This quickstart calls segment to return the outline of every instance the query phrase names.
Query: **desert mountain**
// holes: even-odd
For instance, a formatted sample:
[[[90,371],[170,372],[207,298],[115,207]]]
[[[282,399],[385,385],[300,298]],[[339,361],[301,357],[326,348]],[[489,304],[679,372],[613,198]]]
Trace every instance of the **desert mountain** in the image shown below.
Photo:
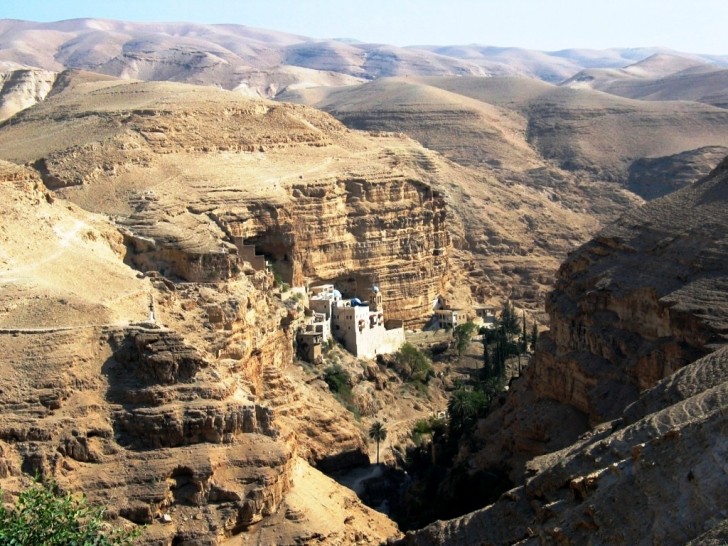
[[[9,67],[35,67],[57,72],[70,68],[86,70],[130,79],[175,81],[219,86],[264,96],[274,96],[283,89],[324,85],[344,85],[385,75],[486,74],[479,66],[427,51],[372,44],[358,44],[321,40],[236,25],[199,25],[187,23],[147,24],[91,19],[81,19],[50,23],[4,20],[0,26],[0,61]]]
[[[304,318],[302,305],[283,286],[331,281],[352,296],[378,284],[389,317],[413,328],[426,322],[439,295],[455,306],[511,298],[536,312],[560,261],[612,219],[623,216],[566,259],[547,302],[550,324],[529,367],[460,449],[461,468],[508,473],[517,486],[493,505],[454,521],[437,523],[404,539],[415,544],[588,542],[639,544],[726,540],[726,344],[728,333],[727,159],[698,183],[693,183],[726,153],[728,110],[696,102],[638,100],[531,79],[433,75],[511,73],[502,55],[523,59],[517,70],[552,78],[569,70],[569,63],[597,67],[640,52],[532,54],[472,48],[455,61],[442,52],[307,38],[226,25],[143,25],[89,19],[45,24],[11,21],[0,22],[0,62],[13,70],[2,79],[0,148],[0,484],[12,497],[36,474],[55,479],[63,490],[83,491],[122,525],[146,524],[145,544],[376,544],[399,535],[395,525],[319,472],[367,463],[366,429],[378,413],[407,405],[409,418],[425,418],[443,402],[384,387],[397,382],[384,365],[353,360],[360,423],[345,412],[316,372],[293,364],[294,331]],[[672,77],[675,60],[662,56],[625,71],[644,80]],[[677,70],[695,74],[714,70],[691,60]],[[257,95],[288,97],[324,108],[270,101]]]
[[[306,279],[364,286],[376,278],[395,317],[414,323],[425,320],[434,297],[450,290],[471,288],[479,299],[515,297],[536,310],[547,291],[559,260],[600,226],[595,211],[605,218],[638,201],[617,186],[606,199],[594,185],[557,183],[565,173],[542,166],[527,145],[521,144],[525,161],[534,161],[532,170],[544,183],[538,191],[518,177],[503,179],[483,170],[457,164],[397,133],[369,135],[349,130],[329,115],[307,107],[253,100],[232,92],[181,84],[131,82],[85,73],[63,72],[48,99],[8,120],[0,130],[0,155],[6,160],[35,166],[49,188],[89,210],[123,217],[131,237],[160,238],[194,256],[203,256],[213,276],[229,272],[232,263],[218,253],[223,241],[252,245],[278,262],[284,280],[297,286]],[[508,112],[471,100],[480,113],[503,127],[502,135],[522,130],[520,118]],[[183,278],[202,280],[192,258],[166,256],[167,272]],[[139,212],[145,192],[152,192],[156,199]],[[450,99],[451,93],[427,87],[426,92]],[[376,216],[390,218],[384,226],[370,220]],[[415,210],[406,222],[401,210]],[[448,268],[447,257],[460,265]],[[454,280],[466,270],[466,279]]]
[[[584,88],[595,89],[623,97],[646,100],[686,100],[706,103],[724,108],[728,106],[728,70],[721,66],[707,63],[697,59],[671,55],[654,55],[642,61],[621,69],[592,69],[584,70],[565,81],[562,85],[574,88]]]
[[[560,270],[555,290],[549,298],[550,331],[542,337],[526,374],[516,382],[506,402],[480,423],[475,444],[460,456],[474,468],[492,468],[505,462],[519,486],[503,495],[495,504],[458,519],[437,523],[407,536],[406,544],[492,543],[497,544],[585,543],[592,541],[608,544],[720,544],[728,537],[725,511],[728,480],[725,470],[728,391],[728,215],[728,158],[708,178],[627,214],[569,257]]]
[[[576,173],[580,179],[599,182],[606,193],[611,192],[609,181],[647,199],[662,195],[707,173],[716,165],[728,141],[726,110],[708,105],[681,101],[657,102],[626,99],[587,89],[574,89],[523,78],[440,78],[385,79],[340,89],[312,89],[284,94],[285,99],[311,104],[330,112],[350,127],[369,130],[402,131],[458,163],[491,169],[504,179],[522,178],[526,183],[540,184],[539,168],[558,167],[567,178]],[[711,147],[717,147],[717,154],[710,153]]]
[[[549,52],[472,45],[441,47],[423,46],[399,47],[342,40],[318,39],[237,25],[204,25],[188,23],[135,23],[96,19],[77,19],[48,23],[0,19],[0,65],[7,70],[19,68],[39,68],[55,72],[71,68],[98,72],[123,78],[175,81],[218,86],[272,98],[283,90],[324,85],[344,85],[385,76],[494,76],[518,75],[553,82],[566,80],[586,68],[620,68],[644,59],[656,53],[673,53],[653,48],[594,50],[568,50]],[[724,66],[728,65],[728,57],[681,54],[701,61]]]

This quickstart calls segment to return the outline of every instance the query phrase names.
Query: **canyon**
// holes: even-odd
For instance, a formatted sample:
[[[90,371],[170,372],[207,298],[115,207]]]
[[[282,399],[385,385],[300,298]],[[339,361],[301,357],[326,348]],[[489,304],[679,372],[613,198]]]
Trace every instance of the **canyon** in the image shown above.
[[[423,50],[327,42],[233,26],[189,25],[183,38],[177,25],[144,25],[90,19],[49,24],[1,22],[0,136],[0,487],[9,501],[37,475],[104,507],[115,526],[144,526],[140,544],[563,544],[720,544],[728,540],[726,520],[728,272],[728,120],[722,96],[698,91],[723,77],[722,69],[694,56],[627,59],[624,52],[605,53],[604,67],[586,66],[576,51],[550,56],[475,47]],[[322,368],[298,362],[293,341],[305,309],[288,288],[331,282],[350,296],[380,286],[387,317],[402,321],[410,332],[426,324],[438,297],[463,310],[512,301],[544,330],[529,364],[460,446],[456,461],[473,472],[497,470],[516,484],[493,504],[469,514],[402,534],[394,522],[326,475],[370,464],[373,450],[365,432],[374,420],[384,418],[390,431],[387,465],[405,451],[413,423],[445,408],[453,380],[436,376],[426,397],[408,389],[385,362],[357,361],[335,348],[327,357],[350,370],[354,414],[329,391]],[[22,38],[31,48],[9,47]],[[501,63],[515,55],[518,67]]]
[[[591,541],[608,544],[718,544],[726,539],[726,413],[728,310],[726,295],[728,256],[725,205],[728,194],[728,158],[707,178],[625,215],[571,255],[561,267],[556,285],[547,303],[551,328],[539,338],[537,350],[524,376],[516,381],[504,403],[478,424],[475,447],[459,454],[477,468],[504,467],[519,486],[505,493],[494,504],[457,519],[437,523],[407,535],[402,544],[492,543],[497,544],[582,544]]]

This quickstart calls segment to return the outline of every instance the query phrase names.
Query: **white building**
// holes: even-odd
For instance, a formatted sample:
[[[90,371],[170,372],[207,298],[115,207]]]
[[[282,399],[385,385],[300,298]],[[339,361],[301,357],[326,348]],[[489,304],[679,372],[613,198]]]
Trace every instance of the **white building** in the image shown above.
[[[332,324],[332,335],[342,342],[349,352],[360,358],[374,358],[379,354],[386,354],[396,352],[405,342],[405,335],[402,321],[385,321],[382,300],[382,295],[378,287],[374,286],[371,290],[369,302],[362,302],[356,298],[346,301],[340,301],[333,307]]]
[[[310,287],[309,308],[311,316],[299,335],[315,333],[320,334],[322,342],[326,342],[332,335],[344,345],[348,351],[360,358],[374,358],[379,354],[395,353],[405,342],[405,335],[402,321],[385,321],[381,293],[377,287],[372,288],[369,301],[362,301],[358,298],[342,299],[341,293],[331,284]]]
[[[467,317],[463,314],[461,310],[455,309],[436,309],[434,312],[435,317],[438,321],[439,327],[443,327],[454,328],[460,324],[467,321]]]

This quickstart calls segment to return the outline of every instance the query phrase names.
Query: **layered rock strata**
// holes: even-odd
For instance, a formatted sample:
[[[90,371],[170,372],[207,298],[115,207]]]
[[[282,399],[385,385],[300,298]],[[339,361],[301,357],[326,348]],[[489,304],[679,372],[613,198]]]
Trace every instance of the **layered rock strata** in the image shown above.
[[[409,160],[423,152],[413,141],[395,136],[375,138],[350,131],[328,115],[307,107],[250,100],[225,91],[177,84],[82,80],[16,117],[0,134],[5,158],[33,164],[48,187],[88,209],[113,215],[122,227],[128,249],[127,262],[142,271],[157,270],[174,279],[196,282],[226,281],[245,268],[242,249],[249,248],[268,259],[284,281],[298,285],[308,282],[337,282],[345,291],[360,295],[376,282],[381,285],[388,316],[415,324],[425,321],[434,299],[448,287],[450,234],[459,230],[448,209],[446,193],[439,186],[436,162]]]
[[[341,406],[330,398],[319,403],[324,393],[284,379],[292,358],[289,310],[255,285],[265,283],[268,274],[251,273],[216,283],[173,282],[154,271],[143,274],[124,265],[124,239],[108,219],[88,213],[48,192],[32,170],[0,162],[0,213],[9,221],[0,226],[0,410],[0,481],[8,502],[29,484],[34,474],[56,481],[63,490],[86,493],[91,504],[107,507],[107,516],[117,525],[145,524],[140,544],[219,544],[232,539],[241,545],[258,541],[256,527],[281,516],[287,523],[281,545],[312,541],[333,544],[351,539],[361,543],[376,543],[396,533],[396,527],[310,467],[306,460],[319,464],[366,456],[362,432],[341,414]],[[329,498],[327,514],[309,510],[299,492],[319,487]],[[307,427],[295,426],[305,416]],[[340,514],[350,509],[353,519]]]
[[[383,290],[388,317],[414,322],[421,321],[434,300],[441,291],[447,274],[447,257],[450,244],[447,207],[443,195],[426,184],[400,176],[371,175],[292,185],[289,203],[275,208],[263,203],[249,205],[246,216],[220,210],[219,217],[226,230],[235,240],[254,245],[261,252],[271,257],[287,282],[300,286],[307,280],[317,282],[332,281],[342,290],[353,295],[365,295],[374,283]]]
[[[44,100],[53,87],[57,76],[55,72],[39,69],[18,69],[0,73],[0,122],[4,121],[20,111]]]
[[[728,158],[707,178],[670,196],[655,201],[623,217],[569,257],[560,270],[557,285],[548,302],[552,329],[541,337],[536,355],[502,407],[481,422],[476,436],[484,446],[479,452],[460,454],[478,466],[509,465],[512,477],[522,484],[485,509],[449,522],[437,523],[408,537],[410,544],[488,543],[499,544],[580,544],[589,541],[612,544],[678,544],[725,536],[726,476],[723,466],[726,455],[728,360],[728,215]]]

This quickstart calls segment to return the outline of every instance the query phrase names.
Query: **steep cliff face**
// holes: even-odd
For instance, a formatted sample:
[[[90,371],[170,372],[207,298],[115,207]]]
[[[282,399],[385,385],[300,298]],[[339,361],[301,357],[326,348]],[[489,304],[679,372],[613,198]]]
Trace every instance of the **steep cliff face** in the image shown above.
[[[728,449],[725,439],[728,402],[728,353],[724,347],[690,364],[644,393],[637,402],[627,408],[622,426],[600,425],[581,437],[568,448],[532,460],[529,464],[530,475],[522,485],[506,493],[493,505],[454,520],[436,523],[408,536],[403,543],[421,545],[450,544],[583,544],[592,543],[633,545],[666,544],[719,544],[728,538],[725,509],[728,480],[723,466]]]
[[[725,239],[728,218],[725,213],[728,163],[724,161],[710,176],[686,190],[626,215],[572,255],[560,270],[555,290],[546,302],[551,319],[549,336],[555,343],[554,360],[536,361],[534,369],[539,370],[539,394],[565,401],[588,414],[594,423],[617,417],[636,394],[726,341],[728,323],[725,273],[728,268],[728,243]],[[576,385],[553,379],[556,375],[573,378]],[[564,363],[573,373],[562,373]]]
[[[276,268],[287,282],[299,286],[307,282],[334,282],[340,289],[353,295],[365,295],[372,284],[378,284],[383,291],[388,317],[413,322],[421,322],[431,309],[432,302],[442,291],[448,274],[447,261],[450,243],[445,199],[440,192],[421,182],[400,176],[374,176],[292,185],[289,203],[276,207],[263,203],[249,205],[246,217],[222,211],[220,218],[226,229],[235,239],[251,245],[274,260]]]
[[[340,404],[308,386],[284,380],[292,360],[292,334],[289,328],[289,311],[265,290],[268,275],[251,271],[217,283],[172,282],[153,270],[144,275],[122,262],[126,252],[123,237],[106,217],[90,214],[48,192],[35,171],[0,162],[0,212],[7,221],[0,227],[0,422],[0,482],[9,499],[27,486],[34,473],[56,480],[63,490],[86,493],[92,503],[108,507],[108,516],[121,524],[145,524],[141,544],[220,544],[233,537],[242,545],[259,541],[258,523],[283,520],[286,532],[278,543],[293,544],[313,539],[334,545],[351,537],[362,543],[377,543],[396,533],[396,527],[308,465],[367,458],[362,431],[342,415]],[[325,510],[309,510],[304,491],[320,491],[330,499]],[[305,416],[306,426],[295,426]]]
[[[360,294],[374,283],[381,284],[389,316],[415,324],[427,320],[433,299],[447,288],[450,234],[460,228],[449,213],[436,162],[415,143],[399,136],[374,137],[350,131],[328,115],[306,107],[251,100],[220,90],[172,84],[91,81],[77,84],[21,116],[0,135],[7,158],[34,164],[47,186],[89,210],[115,215],[123,230],[129,250],[127,261],[140,270],[158,270],[168,276],[194,282],[227,281],[245,266],[236,246],[248,246],[271,261],[283,280],[299,286],[307,282],[334,281],[347,291]],[[59,131],[52,135],[41,128],[50,123]],[[38,138],[42,141],[32,148],[25,144]]]
[[[520,486],[501,497],[494,505],[454,521],[435,524],[408,537],[410,544],[442,544],[464,542],[543,544],[547,543],[580,544],[590,540],[612,544],[680,544],[703,537],[725,537],[726,474],[722,467],[728,445],[725,441],[728,378],[726,362],[728,335],[728,158],[707,178],[674,194],[655,201],[623,217],[569,257],[560,270],[557,284],[547,303],[552,328],[544,335],[524,377],[517,381],[505,403],[480,424],[476,439],[483,447],[474,453],[460,453],[477,466],[505,465]]]

